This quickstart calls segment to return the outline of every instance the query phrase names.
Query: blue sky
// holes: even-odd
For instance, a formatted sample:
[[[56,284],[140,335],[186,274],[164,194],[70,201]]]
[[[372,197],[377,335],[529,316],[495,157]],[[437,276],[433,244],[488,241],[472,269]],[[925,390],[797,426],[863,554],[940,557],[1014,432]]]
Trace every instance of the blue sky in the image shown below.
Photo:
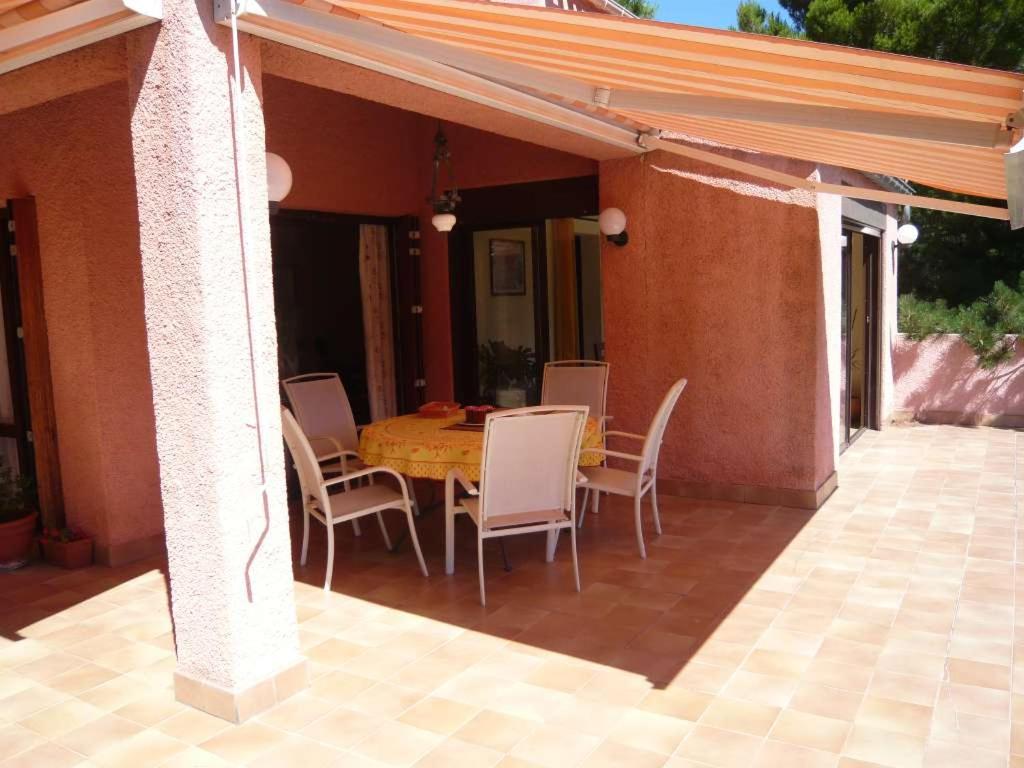
[[[740,0],[656,0],[659,9],[656,16],[658,20],[712,27],[725,28],[735,24],[735,10]],[[780,12],[785,17],[776,0],[764,0],[761,4],[770,10]]]

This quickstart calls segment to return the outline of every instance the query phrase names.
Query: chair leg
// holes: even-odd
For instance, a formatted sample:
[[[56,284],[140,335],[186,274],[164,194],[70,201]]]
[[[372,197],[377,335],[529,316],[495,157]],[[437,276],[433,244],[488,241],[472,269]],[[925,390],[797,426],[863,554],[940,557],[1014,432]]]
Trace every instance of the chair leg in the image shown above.
[[[599,514],[600,491],[596,490],[593,491],[592,502],[592,514]]]
[[[409,528],[410,537],[412,541],[423,576],[428,577],[428,572],[420,546],[413,517],[411,510],[407,507],[405,511]]]
[[[642,528],[641,498],[639,494],[634,497],[634,509],[636,532],[638,547],[641,558],[646,559],[646,552]]]
[[[307,561],[310,524],[310,515],[308,510],[304,504],[303,511],[303,536],[300,559],[300,565],[305,566]]]
[[[556,528],[550,530],[547,532],[546,553],[546,562],[550,563],[554,561],[560,530]]]
[[[334,548],[334,527],[328,515],[327,534],[327,557],[325,579],[324,590],[329,592],[331,584],[333,572]]]
[[[414,515],[418,517],[420,516],[420,505],[419,505],[415,490],[414,479],[410,477],[406,477],[406,482]]]
[[[386,548],[387,550],[392,551],[392,544],[381,512],[377,512],[376,516]]]
[[[478,568],[481,606],[486,606],[486,602],[484,578],[483,544],[483,539],[478,530]]]
[[[571,539],[572,557],[576,591],[581,592],[581,587],[577,547],[577,542],[576,527],[570,526]]]
[[[589,500],[590,489],[585,487],[581,506],[578,507],[579,511],[579,515],[577,525],[578,528],[582,528],[583,522],[586,512],[587,505]]]
[[[656,482],[656,478],[652,480],[652,484],[649,492],[650,494],[654,525],[655,530],[658,535],[662,534],[658,504]]]
[[[358,519],[353,519],[352,524],[354,536],[361,537],[361,530],[360,525]]]
[[[445,573],[451,575],[454,571],[454,527],[455,513],[452,507],[446,505],[445,516]]]

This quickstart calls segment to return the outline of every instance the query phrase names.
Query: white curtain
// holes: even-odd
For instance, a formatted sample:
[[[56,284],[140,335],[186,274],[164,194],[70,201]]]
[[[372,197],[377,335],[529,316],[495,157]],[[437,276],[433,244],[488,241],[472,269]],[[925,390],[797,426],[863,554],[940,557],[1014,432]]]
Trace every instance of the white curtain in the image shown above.
[[[362,224],[360,228],[360,278],[363,313],[367,377],[371,418],[376,421],[397,415],[394,356],[394,343],[388,239],[388,231],[385,226]]]

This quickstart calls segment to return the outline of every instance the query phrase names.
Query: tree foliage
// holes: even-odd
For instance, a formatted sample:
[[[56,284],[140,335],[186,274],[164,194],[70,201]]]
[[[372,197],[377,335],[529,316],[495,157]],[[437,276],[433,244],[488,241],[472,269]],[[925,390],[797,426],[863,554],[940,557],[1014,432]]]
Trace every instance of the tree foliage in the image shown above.
[[[737,23],[735,29],[746,32],[784,37],[796,37],[800,35],[799,31],[778,14],[768,11],[755,0],[744,0],[737,8]]]
[[[1017,337],[1024,334],[1024,271],[1018,277],[1016,290],[1002,281],[997,281],[990,293],[966,305],[951,307],[942,299],[927,301],[910,294],[901,295],[899,302],[900,330],[913,339],[920,340],[936,333],[957,333],[970,346],[977,356],[980,365],[985,368],[993,368],[1013,357],[1016,350]]]
[[[618,3],[638,17],[649,19],[654,17],[657,11],[657,4],[648,0],[618,0]]]

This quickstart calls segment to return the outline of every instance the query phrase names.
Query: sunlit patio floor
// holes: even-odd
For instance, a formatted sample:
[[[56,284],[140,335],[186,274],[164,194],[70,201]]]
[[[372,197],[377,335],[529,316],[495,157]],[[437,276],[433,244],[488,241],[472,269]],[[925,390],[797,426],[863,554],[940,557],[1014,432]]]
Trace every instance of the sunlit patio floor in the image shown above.
[[[340,526],[333,591],[323,594],[324,532],[315,526],[309,567],[295,569],[300,638],[314,677],[309,690],[239,727],[175,703],[172,692],[173,646],[162,563],[68,573],[39,565],[0,577],[0,766],[72,766],[429,766],[467,768],[548,766],[859,768],[873,765],[972,768],[1024,766],[1024,666],[1015,666],[1017,613],[1017,509],[1024,480],[1024,432],[917,426],[866,434],[842,459],[840,489],[819,512],[662,498],[665,534],[656,538],[648,525],[648,561],[638,559],[627,506],[612,501],[586,520],[580,539],[583,593],[574,593],[565,538],[554,564],[544,564],[542,538],[526,537],[509,545],[510,571],[505,571],[496,541],[486,548],[489,607],[478,606],[473,526],[460,522],[456,575],[443,575],[440,511],[428,512],[419,524],[431,578],[420,577],[407,541],[396,556],[385,552],[374,525],[359,539]]]

